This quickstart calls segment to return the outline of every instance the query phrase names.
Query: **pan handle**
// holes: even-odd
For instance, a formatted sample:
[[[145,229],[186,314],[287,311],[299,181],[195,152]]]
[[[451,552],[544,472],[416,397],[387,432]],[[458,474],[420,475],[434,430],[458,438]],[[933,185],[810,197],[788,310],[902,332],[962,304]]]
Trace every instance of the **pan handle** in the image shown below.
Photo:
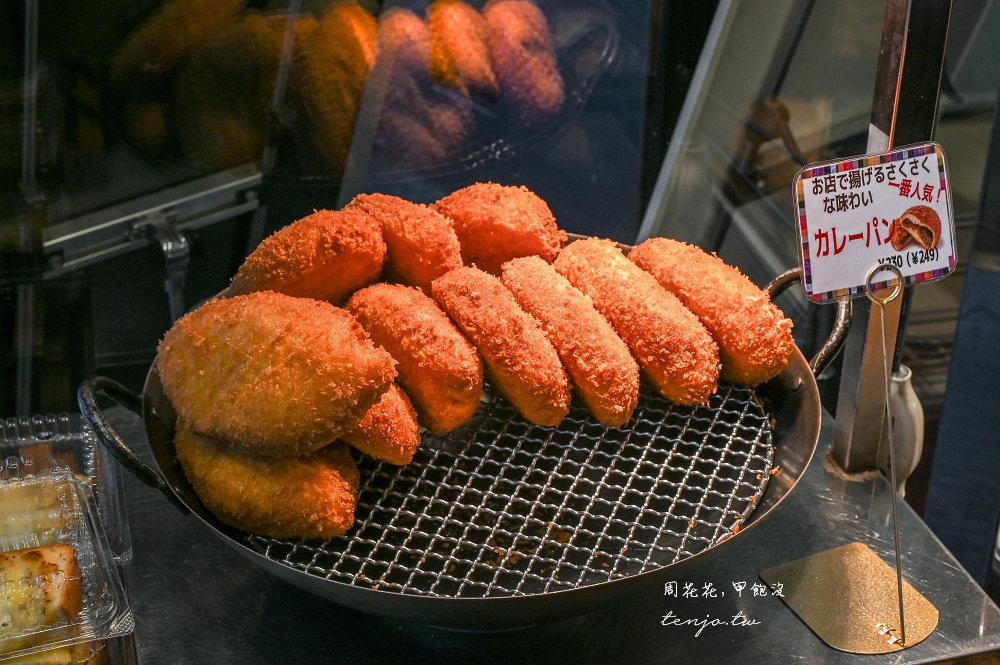
[[[160,490],[174,506],[184,514],[190,514],[189,510],[173,492],[162,476],[135,453],[114,429],[97,403],[96,396],[100,393],[141,416],[142,401],[140,397],[112,379],[99,376],[82,382],[77,391],[77,402],[83,416],[103,444],[115,459],[141,481],[152,488]]]
[[[838,300],[836,317],[829,337],[814,357],[810,360],[809,365],[815,377],[820,375],[836,357],[843,348],[852,321],[852,302],[850,298],[845,297]],[[800,268],[796,267],[787,270],[776,277],[769,283],[765,289],[772,301],[792,284],[797,281],[801,281],[802,276]]]

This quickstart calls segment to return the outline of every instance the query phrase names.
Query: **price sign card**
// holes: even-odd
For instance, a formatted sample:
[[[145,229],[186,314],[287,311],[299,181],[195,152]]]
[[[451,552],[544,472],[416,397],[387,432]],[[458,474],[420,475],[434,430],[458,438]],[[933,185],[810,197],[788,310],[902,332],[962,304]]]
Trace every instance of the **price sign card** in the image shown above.
[[[884,282],[866,283],[870,272],[877,264],[890,264],[898,268],[906,285],[939,279],[951,273],[957,262],[952,204],[944,153],[936,143],[928,143],[900,148],[886,153],[808,165],[799,172],[794,183],[803,289],[811,300],[825,302],[889,286]]]

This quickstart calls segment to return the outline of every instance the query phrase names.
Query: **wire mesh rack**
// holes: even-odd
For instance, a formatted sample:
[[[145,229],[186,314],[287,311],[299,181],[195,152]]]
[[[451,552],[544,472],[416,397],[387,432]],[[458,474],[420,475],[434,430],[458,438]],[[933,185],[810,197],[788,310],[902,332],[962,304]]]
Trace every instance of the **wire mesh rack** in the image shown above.
[[[723,384],[707,405],[679,408],[645,385],[636,412],[623,429],[600,426],[577,404],[558,428],[537,427],[521,419],[505,401],[489,394],[471,422],[446,437],[426,436],[412,463],[399,467],[360,457],[361,487],[354,528],[342,537],[323,542],[275,540],[247,534],[245,544],[271,560],[315,576],[361,587],[432,597],[479,598],[533,595],[597,584],[657,569],[698,554],[736,533],[764,493],[774,462],[772,428],[767,412],[752,390]]]

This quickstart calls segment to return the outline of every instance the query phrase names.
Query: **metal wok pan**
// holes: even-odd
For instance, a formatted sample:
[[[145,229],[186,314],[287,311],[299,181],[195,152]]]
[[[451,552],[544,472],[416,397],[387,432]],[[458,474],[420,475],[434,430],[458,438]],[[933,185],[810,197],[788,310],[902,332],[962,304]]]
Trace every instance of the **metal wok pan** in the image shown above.
[[[191,512],[233,549],[272,574],[323,598],[368,613],[454,629],[493,630],[523,626],[590,612],[676,578],[682,568],[702,564],[765,518],[801,478],[815,451],[820,433],[821,405],[815,378],[840,350],[850,321],[850,304],[841,301],[832,335],[811,363],[796,349],[789,366],[776,378],[755,390],[723,385],[707,406],[679,408],[646,387],[632,420],[622,429],[601,427],[578,405],[556,429],[525,423],[501,398],[487,399],[468,425],[442,438],[427,435],[413,463],[398,468],[358,456],[362,480],[355,525],[346,535],[323,542],[268,539],[225,526],[200,503],[175,459],[173,407],[163,393],[155,367],[150,369],[141,398],[108,378],[86,380],[77,392],[80,410],[112,454],[138,478],[161,491],[181,512]],[[114,431],[95,400],[100,393],[141,414],[154,459],[154,468],[142,461]],[[800,277],[797,268],[784,273],[767,287],[773,297]]]

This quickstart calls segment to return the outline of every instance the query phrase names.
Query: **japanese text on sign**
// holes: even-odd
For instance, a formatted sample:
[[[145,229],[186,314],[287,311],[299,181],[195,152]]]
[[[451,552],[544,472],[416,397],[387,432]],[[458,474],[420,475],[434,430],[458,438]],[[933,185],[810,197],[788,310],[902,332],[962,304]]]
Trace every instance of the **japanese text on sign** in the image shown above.
[[[955,255],[951,203],[943,153],[937,145],[931,143],[876,155],[810,166],[801,171],[795,181],[803,286],[810,299],[821,301],[862,293],[867,287],[865,280],[872,267],[883,262],[899,267],[907,284],[943,277],[955,268]]]

